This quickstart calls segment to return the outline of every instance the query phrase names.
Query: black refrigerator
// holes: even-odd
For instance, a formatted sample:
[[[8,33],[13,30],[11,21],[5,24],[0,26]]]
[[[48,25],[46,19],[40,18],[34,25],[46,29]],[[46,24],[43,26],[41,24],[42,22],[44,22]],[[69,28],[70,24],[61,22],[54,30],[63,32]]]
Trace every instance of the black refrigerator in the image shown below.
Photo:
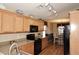
[[[69,25],[65,25],[64,28],[63,38],[64,48],[64,55],[69,55],[70,50],[69,52],[70,48],[69,45],[70,47],[69,43],[70,45],[70,39],[69,41],[70,37],[69,39],[70,35],[70,26]]]

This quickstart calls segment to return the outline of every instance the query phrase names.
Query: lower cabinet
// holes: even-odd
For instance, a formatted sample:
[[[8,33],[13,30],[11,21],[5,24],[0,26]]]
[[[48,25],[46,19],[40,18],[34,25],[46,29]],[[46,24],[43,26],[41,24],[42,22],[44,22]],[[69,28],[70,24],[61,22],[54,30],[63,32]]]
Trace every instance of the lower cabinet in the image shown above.
[[[34,55],[37,55],[41,53],[41,51],[45,49],[48,45],[48,41],[47,37],[45,38],[40,38],[42,39],[38,38],[37,39],[36,41],[35,39],[34,46]]]
[[[47,38],[42,38],[44,39],[37,38],[37,40],[36,40],[32,43],[22,45],[20,48],[20,50],[21,50],[28,53],[35,55],[36,55],[40,54],[42,50],[43,50],[48,46],[48,42]]]
[[[34,43],[27,43],[29,44],[25,44],[21,46],[20,45],[20,50],[21,50],[28,53],[33,54],[34,54]]]
[[[46,48],[48,45],[48,41],[47,37],[43,38],[42,39],[42,50]]]

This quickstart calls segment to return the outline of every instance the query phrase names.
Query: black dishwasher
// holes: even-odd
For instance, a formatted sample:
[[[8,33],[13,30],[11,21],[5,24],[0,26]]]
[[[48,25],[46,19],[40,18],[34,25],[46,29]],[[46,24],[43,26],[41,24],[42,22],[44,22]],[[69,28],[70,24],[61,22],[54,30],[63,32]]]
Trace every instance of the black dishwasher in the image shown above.
[[[38,55],[41,51],[41,40],[42,39],[38,38],[34,41],[34,55]]]

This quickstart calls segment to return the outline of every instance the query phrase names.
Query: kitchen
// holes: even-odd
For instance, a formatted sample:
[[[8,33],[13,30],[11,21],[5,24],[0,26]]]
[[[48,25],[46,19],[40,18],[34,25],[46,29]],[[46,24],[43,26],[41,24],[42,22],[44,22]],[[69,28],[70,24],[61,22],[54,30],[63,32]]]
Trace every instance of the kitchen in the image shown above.
[[[79,48],[78,47],[78,41],[74,40],[73,38],[78,39],[76,38],[78,38],[78,31],[79,30],[75,31],[76,27],[78,29],[75,25],[77,25],[79,21],[78,21],[79,18],[76,16],[79,16],[79,4],[77,3],[66,3],[68,4],[62,3],[45,3],[47,4],[41,3],[43,4],[37,3],[36,4],[30,3],[19,3],[21,4],[15,3],[1,3],[0,6],[0,54],[5,55],[68,55],[77,54],[75,53],[79,54],[78,51],[79,53],[78,49],[76,50],[75,48]],[[63,31],[65,30],[64,27],[66,28],[68,26],[71,26],[71,30],[70,27],[69,28],[70,31],[69,32],[67,31]],[[67,38],[65,33],[69,34],[68,35]],[[66,44],[66,42],[68,38],[68,42]],[[67,39],[66,40],[66,41],[63,40]],[[75,44],[76,42],[77,42],[77,44]],[[67,48],[67,50],[64,49]],[[75,19],[76,19],[78,20],[74,20]],[[59,35],[62,34],[64,35]],[[75,34],[76,36],[73,35]],[[67,52],[66,54],[64,53]],[[53,5],[53,9],[52,7]],[[73,39],[73,41],[71,40]],[[68,47],[67,45],[68,43]]]
[[[29,35],[29,37],[32,33],[34,36],[33,37],[38,37],[38,34],[42,34],[40,36],[41,39],[45,39],[42,37],[46,35],[44,34],[43,36],[43,32],[44,30],[43,29],[44,25],[44,21],[42,20],[38,20],[27,16],[21,15],[13,12],[7,11],[9,10],[0,9],[0,35],[1,33],[0,38],[0,52],[1,52],[6,55],[10,54],[9,51],[9,49],[12,43],[17,42],[17,43],[19,46],[24,45],[21,47],[25,46],[25,44],[27,48],[28,47],[28,49],[25,50],[28,50],[29,49],[29,51],[32,51],[28,53],[30,54],[34,54],[34,38],[31,39],[33,40],[30,40],[31,37],[30,36],[29,40],[27,40],[27,35]],[[29,47],[27,46],[29,45]],[[26,47],[23,48],[24,49]]]

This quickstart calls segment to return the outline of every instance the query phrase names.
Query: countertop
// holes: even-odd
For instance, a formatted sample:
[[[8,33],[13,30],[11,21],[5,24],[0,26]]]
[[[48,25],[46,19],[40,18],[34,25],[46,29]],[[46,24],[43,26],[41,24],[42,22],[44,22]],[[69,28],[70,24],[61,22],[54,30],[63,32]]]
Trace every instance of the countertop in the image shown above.
[[[30,40],[22,39],[24,40],[17,41],[18,46],[19,46],[30,43],[34,42],[34,40]]]
[[[5,44],[1,45],[0,46],[0,50],[1,54],[6,55],[8,55],[10,46],[11,46],[10,42],[5,42]],[[17,46],[19,46],[30,43],[34,42],[34,40],[27,40],[24,38],[22,39],[20,39],[15,42],[19,45]],[[4,43],[4,42],[3,41],[3,43]],[[2,44],[2,43],[1,42],[1,44]]]
[[[10,42],[0,42],[0,50],[1,54],[6,55],[8,55],[10,46],[11,46]],[[25,38],[21,38],[23,39],[16,40],[16,42],[18,45],[19,46],[27,44],[32,43],[35,41],[33,40],[28,40]],[[42,37],[42,39],[43,39],[43,38]]]

